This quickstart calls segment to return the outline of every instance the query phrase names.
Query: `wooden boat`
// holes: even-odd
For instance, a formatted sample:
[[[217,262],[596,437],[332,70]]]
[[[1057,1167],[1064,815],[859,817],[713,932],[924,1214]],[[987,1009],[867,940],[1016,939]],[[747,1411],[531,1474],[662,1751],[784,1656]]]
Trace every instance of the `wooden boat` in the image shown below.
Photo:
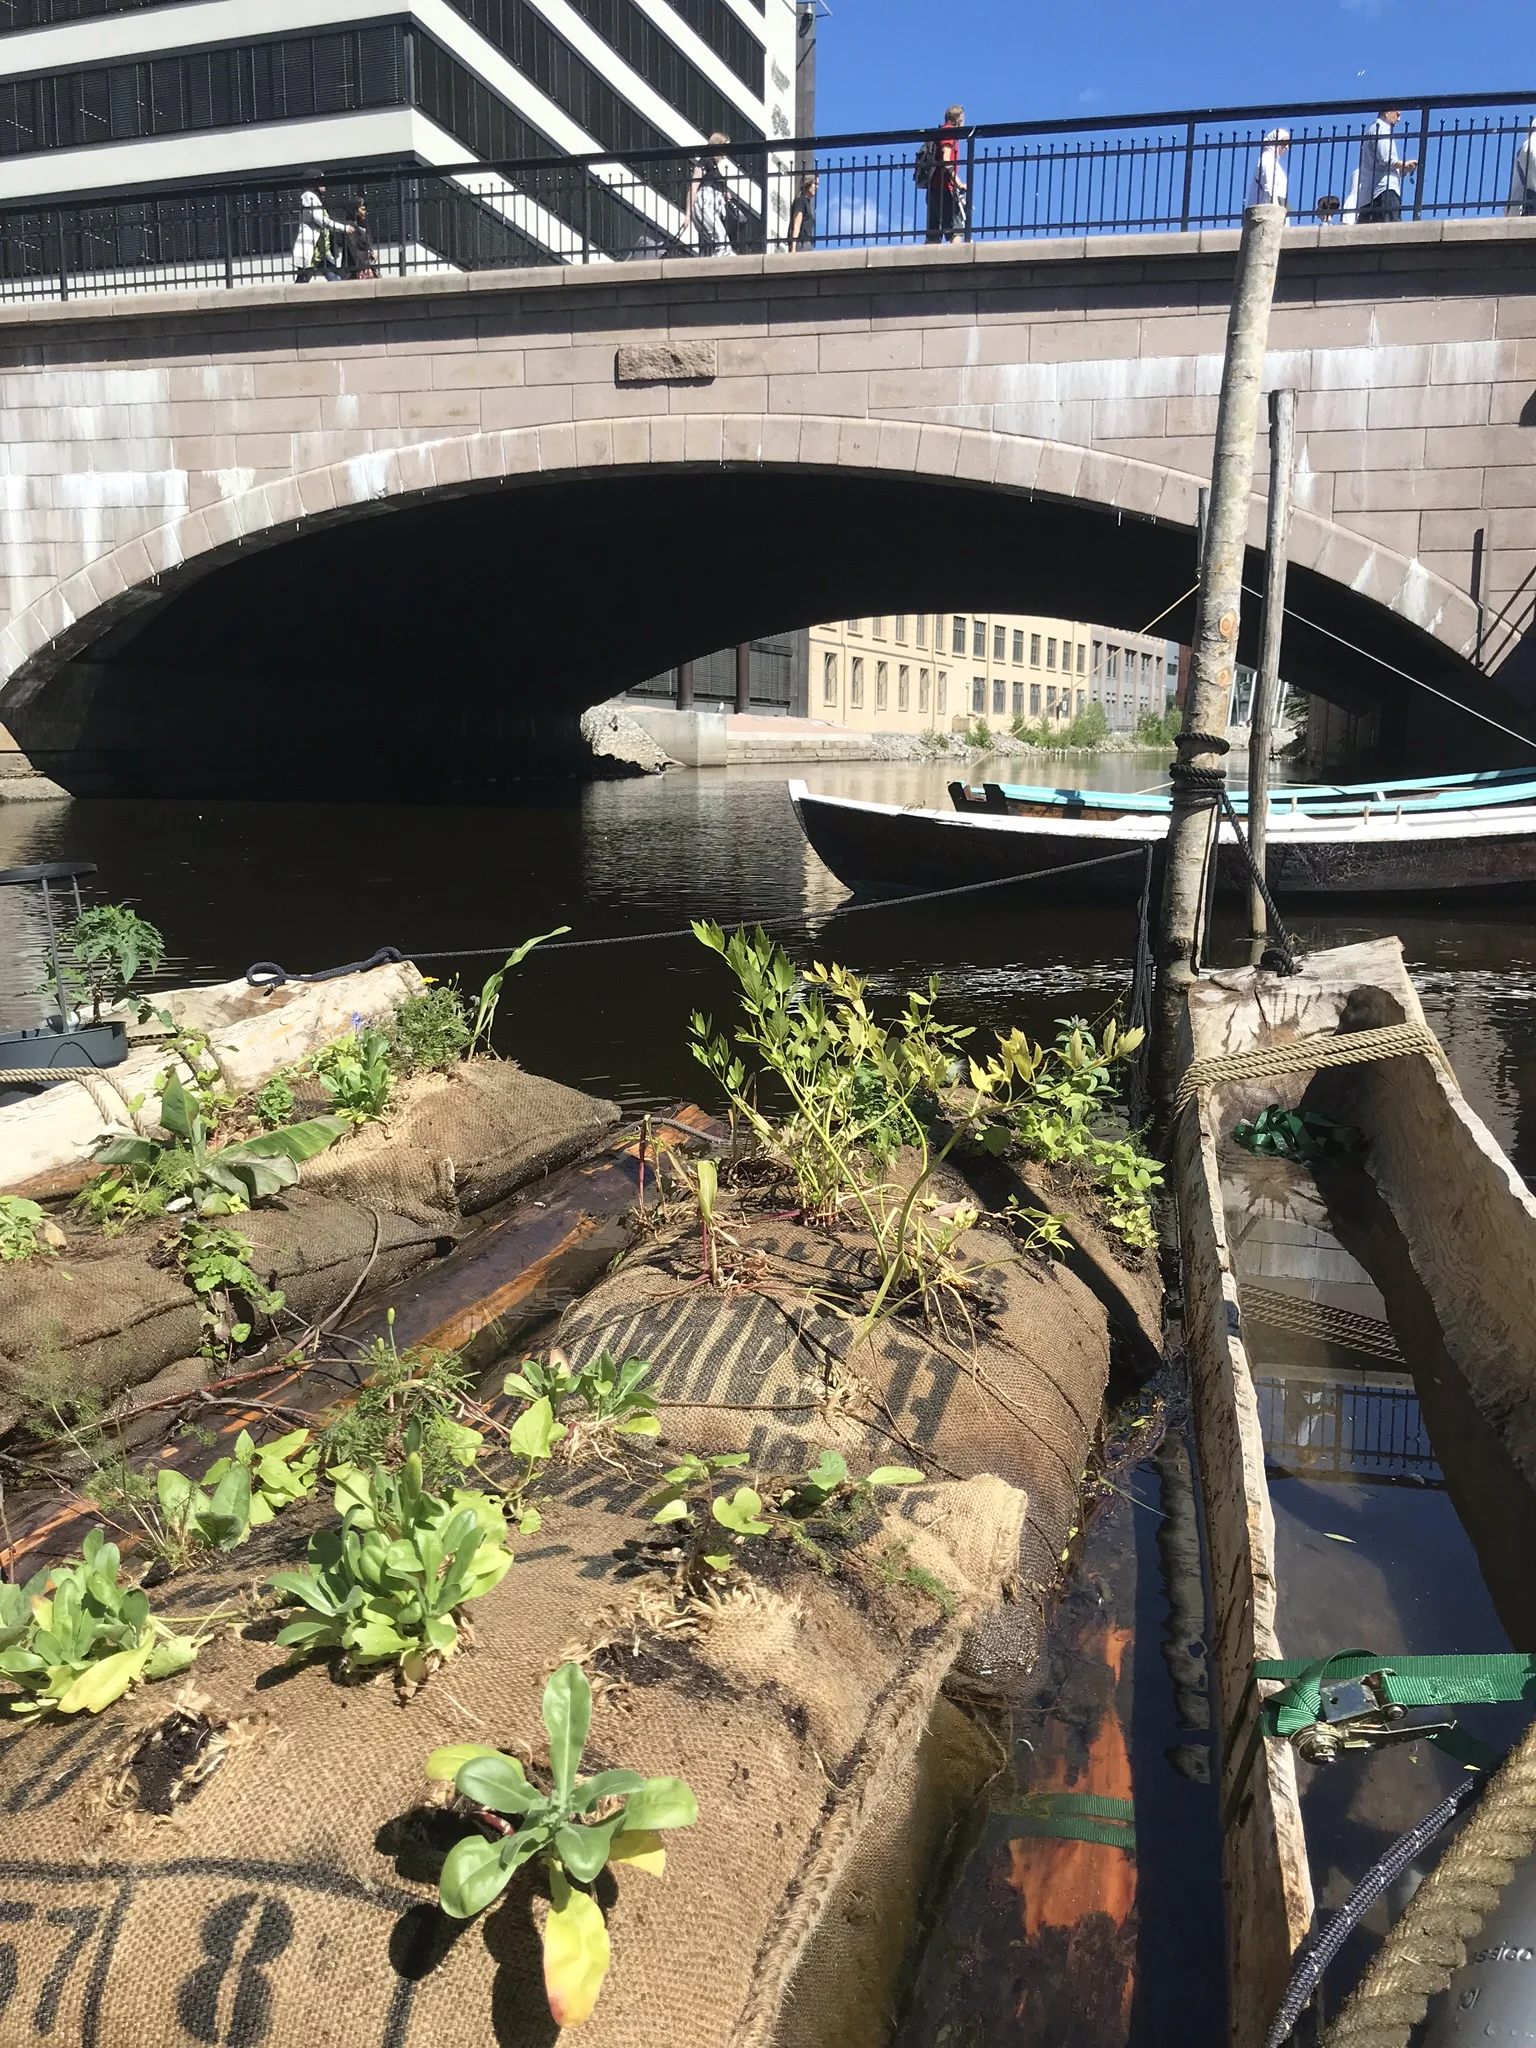
[[[923,890],[1062,869],[1061,884],[1075,894],[1126,896],[1140,888],[1146,848],[1159,858],[1168,827],[1168,812],[1110,817],[1059,814],[1035,817],[899,806],[812,794],[802,781],[789,783],[791,801],[810,845],[838,878],[854,890]],[[1338,817],[1276,811],[1268,824],[1268,879],[1277,898],[1430,895],[1451,891],[1509,898],[1536,892],[1536,808],[1535,804],[1512,807],[1388,812],[1366,810]],[[1218,887],[1225,892],[1246,889],[1248,871],[1232,825],[1224,820],[1219,835]],[[1084,865],[1114,854],[1122,857],[1106,865]]]
[[[1226,1079],[1200,1088],[1175,1122],[1174,1157],[1183,1275],[1183,1312],[1209,1551],[1233,2048],[1258,2048],[1281,2002],[1296,1949],[1313,1921],[1313,1897],[1294,1749],[1260,1729],[1261,1699],[1278,1688],[1254,1680],[1255,1661],[1355,1648],[1363,1622],[1356,1612],[1328,1616],[1336,1643],[1283,1642],[1277,1623],[1276,1527],[1249,1335],[1275,1312],[1250,1276],[1271,1273],[1240,1240],[1273,1190],[1238,1213],[1223,1198],[1222,1152],[1235,1122],[1271,1102],[1317,1109],[1363,1132],[1372,1187],[1351,1170],[1362,1196],[1388,1216],[1385,1251],[1347,1221],[1336,1233],[1396,1307],[1383,1352],[1410,1366],[1452,1502],[1473,1546],[1500,1625],[1517,1649],[1536,1647],[1536,1609],[1524,1564],[1536,1535],[1536,1200],[1466,1100],[1427,1027],[1395,939],[1312,954],[1292,978],[1246,968],[1201,977],[1188,1001],[1184,1064],[1279,1048],[1292,1070],[1264,1078]],[[1415,1030],[1421,1050],[1344,1067],[1304,1064],[1355,1033],[1405,1025]],[[1338,1318],[1326,1261],[1289,1298]],[[1430,1773],[1410,1772],[1415,1823],[1430,1804]],[[1293,1216],[1275,1238],[1298,1241]],[[1445,1653],[1481,1645],[1445,1641]]]
[[[1282,816],[1305,810],[1310,815],[1335,817],[1385,811],[1396,817],[1431,810],[1439,813],[1536,804],[1536,777],[1524,769],[1354,784],[1279,784],[1270,791],[1272,815]],[[1018,816],[1066,816],[1110,819],[1125,816],[1168,816],[1172,803],[1165,786],[1139,791],[1115,791],[986,782],[979,786],[955,782],[948,786],[954,809]],[[1247,789],[1236,783],[1229,793],[1238,815],[1247,814]]]

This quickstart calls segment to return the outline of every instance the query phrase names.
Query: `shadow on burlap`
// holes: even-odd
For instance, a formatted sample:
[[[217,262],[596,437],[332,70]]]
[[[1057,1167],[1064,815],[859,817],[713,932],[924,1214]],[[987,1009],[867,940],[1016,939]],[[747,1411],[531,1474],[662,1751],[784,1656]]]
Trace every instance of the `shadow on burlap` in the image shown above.
[[[303,1166],[301,1185],[279,1200],[228,1221],[254,1246],[256,1273],[286,1295],[287,1329],[331,1315],[361,1278],[373,1289],[388,1288],[451,1246],[465,1219],[593,1146],[618,1120],[618,1107],[524,1072],[509,1062],[486,1061],[401,1084],[387,1119],[357,1131]],[[110,1398],[196,1351],[202,1333],[192,1290],[162,1245],[178,1218],[142,1223],[111,1239],[66,1214],[69,1243],[59,1257],[0,1265],[0,1433],[16,1423],[20,1389],[40,1381]],[[271,1332],[270,1318],[253,1320],[258,1338]]]
[[[344,1686],[322,1665],[288,1671],[271,1640],[227,1636],[206,1649],[178,1695],[227,1739],[219,1769],[161,1820],[124,1795],[123,1765],[179,1697],[172,1684],[142,1689],[98,1721],[83,1715],[0,1736],[4,1935],[15,1952],[14,1995],[0,1999],[0,2048],[52,2038],[118,2048],[191,2040],[295,2048],[544,2048],[558,2037],[543,1995],[537,1929],[547,1908],[541,1878],[525,1875],[477,1922],[450,1923],[434,1905],[441,1858],[465,1828],[422,1775],[424,1758],[441,1743],[485,1740],[518,1752],[536,1775],[549,1761],[537,1706],[546,1674],[568,1654],[588,1655],[599,1688],[584,1769],[621,1766],[685,1778],[699,1799],[698,1826],[669,1835],[665,1878],[626,1869],[598,1881],[612,1936],[613,1967],[582,2048],[882,2048],[903,1992],[927,1905],[925,1883],[1001,1762],[996,1746],[939,1694],[968,1624],[996,1600],[1016,1561],[1024,1500],[995,1477],[913,1490],[892,1506],[866,1551],[897,1540],[954,1594],[955,1612],[872,1571],[836,1580],[798,1569],[738,1587],[687,1617],[692,1635],[654,1626],[677,1615],[669,1582],[625,1563],[637,1487],[584,1474],[500,1586],[473,1608],[475,1642],[403,1705],[388,1679]],[[310,1515],[281,1518],[238,1557],[244,1575],[288,1559]],[[187,1613],[228,1592],[215,1575],[162,1588],[161,1608]]]
[[[840,1450],[859,1471],[881,1463],[912,1463],[938,1478],[994,1472],[1028,1493],[1017,1601],[980,1621],[965,1656],[967,1670],[1005,1690],[1027,1675],[1036,1658],[1047,1599],[1071,1528],[1077,1522],[1082,1478],[1109,1375],[1109,1331],[1105,1310],[1086,1285],[1062,1264],[1019,1255],[1011,1241],[989,1228],[966,1232],[957,1249],[984,1266],[993,1309],[986,1316],[947,1315],[948,1333],[915,1317],[884,1316],[867,1332],[860,1325],[880,1279],[869,1239],[782,1222],[749,1220],[729,1226],[739,1248],[727,1254],[747,1282],[721,1291],[701,1284],[698,1236],[682,1232],[639,1248],[562,1318],[558,1341],[578,1367],[602,1351],[649,1360],[667,1434],[702,1451],[750,1450],[755,1465],[797,1473],[824,1448]]]

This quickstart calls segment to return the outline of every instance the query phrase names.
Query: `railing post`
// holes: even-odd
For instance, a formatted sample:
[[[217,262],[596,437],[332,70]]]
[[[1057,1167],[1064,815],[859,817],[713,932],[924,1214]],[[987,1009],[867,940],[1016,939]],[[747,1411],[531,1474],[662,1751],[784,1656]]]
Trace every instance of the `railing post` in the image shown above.
[[[586,265],[590,260],[592,242],[592,174],[588,171],[583,171],[582,179],[582,263]]]
[[[967,139],[965,228],[963,240],[968,243],[973,240],[976,193],[975,180],[975,135],[972,129]]]
[[[1181,231],[1188,231],[1190,224],[1196,127],[1193,119],[1187,125],[1183,186],[1180,223]]]
[[[1415,177],[1415,191],[1411,217],[1415,220],[1421,219],[1425,178],[1425,166],[1429,141],[1431,108],[1427,105],[1422,109],[1417,152],[1418,167]]]
[[[406,196],[406,180],[402,174],[396,178],[399,234],[398,273],[403,278],[407,273]]]
[[[226,289],[234,289],[234,249],[233,220],[230,196],[227,192],[222,197],[222,214],[225,279]]]
[[[58,273],[61,301],[67,301],[69,296],[67,277],[67,265],[64,211],[62,207],[57,210],[58,264]]]

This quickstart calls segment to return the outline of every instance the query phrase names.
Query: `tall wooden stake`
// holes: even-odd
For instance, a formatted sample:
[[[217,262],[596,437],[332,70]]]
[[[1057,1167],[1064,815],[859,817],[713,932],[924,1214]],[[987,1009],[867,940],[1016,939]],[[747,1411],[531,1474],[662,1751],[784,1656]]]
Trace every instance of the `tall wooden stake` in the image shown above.
[[[1287,550],[1291,514],[1294,432],[1294,393],[1277,389],[1269,394],[1270,444],[1270,479],[1266,539],[1266,574],[1261,650],[1251,710],[1248,774],[1248,836],[1255,864],[1266,877],[1265,854],[1267,836],[1269,773],[1278,696],[1287,571]],[[1254,964],[1259,964],[1268,927],[1265,903],[1257,887],[1249,881],[1250,927],[1254,941]]]
[[[1222,753],[1236,654],[1264,355],[1286,210],[1281,204],[1251,207],[1244,212],[1216,429],[1209,522],[1201,564],[1201,584],[1189,687],[1173,771],[1172,814],[1167,842],[1157,960],[1158,980],[1153,1052],[1154,1085],[1160,1115],[1169,1113],[1177,1084],[1179,1025],[1191,981],[1211,797],[1223,778]]]

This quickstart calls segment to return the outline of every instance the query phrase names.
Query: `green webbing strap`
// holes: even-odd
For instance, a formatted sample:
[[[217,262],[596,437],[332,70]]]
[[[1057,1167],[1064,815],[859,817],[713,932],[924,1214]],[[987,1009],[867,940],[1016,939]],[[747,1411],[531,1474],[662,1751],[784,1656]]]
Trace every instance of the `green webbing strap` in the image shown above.
[[[1321,1689],[1328,1684],[1373,1676],[1386,1703],[1405,1708],[1518,1702],[1536,1698],[1536,1656],[1518,1653],[1386,1657],[1359,1649],[1316,1660],[1294,1659],[1262,1660],[1254,1664],[1255,1679],[1285,1681],[1284,1689],[1262,1704],[1261,1723],[1265,1734],[1287,1738],[1321,1721]],[[1492,1752],[1459,1731],[1448,1731],[1429,1737],[1449,1754],[1478,1768],[1486,1768]]]
[[[992,1811],[1008,1817],[1010,1837],[1031,1836],[1075,1840],[1136,1851],[1133,1802],[1101,1795],[1060,1792],[1031,1792],[1018,1794],[995,1803]]]

